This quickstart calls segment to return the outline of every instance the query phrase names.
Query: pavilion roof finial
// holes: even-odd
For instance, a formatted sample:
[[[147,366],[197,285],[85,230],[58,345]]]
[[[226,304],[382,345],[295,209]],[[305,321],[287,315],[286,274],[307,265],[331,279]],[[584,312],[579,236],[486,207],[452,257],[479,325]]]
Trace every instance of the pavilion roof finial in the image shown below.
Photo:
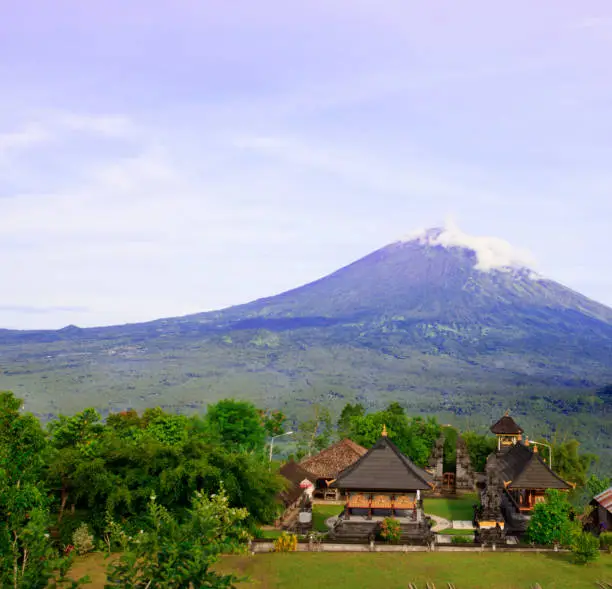
[[[386,424],[383,424],[382,434],[380,434],[384,437],[387,437],[388,435],[386,427]]]
[[[505,416],[509,416],[510,411],[508,408],[505,413]]]

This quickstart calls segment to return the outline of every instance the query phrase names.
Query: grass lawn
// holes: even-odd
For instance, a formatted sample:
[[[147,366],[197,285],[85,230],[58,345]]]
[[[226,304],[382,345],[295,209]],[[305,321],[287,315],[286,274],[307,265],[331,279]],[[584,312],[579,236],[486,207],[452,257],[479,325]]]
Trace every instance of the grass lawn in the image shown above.
[[[446,535],[455,535],[460,536],[473,535],[475,531],[471,530],[464,530],[451,528],[447,528],[436,533]]]
[[[544,554],[518,553],[326,553],[290,553],[237,557],[224,557],[218,567],[223,572],[233,572],[240,576],[248,576],[250,580],[239,585],[241,589],[255,588],[260,589],[308,589],[332,586],[336,589],[405,589],[409,582],[415,582],[419,589],[424,589],[426,581],[434,582],[438,589],[444,589],[449,581],[459,589],[529,589],[538,582],[543,589],[597,589],[596,581],[612,582],[612,556],[605,554],[594,564],[583,566],[572,565],[569,555],[549,553]],[[86,587],[92,589],[103,589],[105,560],[102,555],[95,554],[77,560],[74,572],[78,575],[89,574],[94,582]]]
[[[321,532],[326,532],[330,529],[325,524],[325,520],[331,517],[337,516],[343,511],[344,507],[341,505],[314,504],[313,507],[313,530]]]
[[[432,514],[450,520],[473,520],[473,505],[478,502],[478,497],[476,493],[470,494],[462,495],[457,498],[424,498],[423,502],[425,514]]]

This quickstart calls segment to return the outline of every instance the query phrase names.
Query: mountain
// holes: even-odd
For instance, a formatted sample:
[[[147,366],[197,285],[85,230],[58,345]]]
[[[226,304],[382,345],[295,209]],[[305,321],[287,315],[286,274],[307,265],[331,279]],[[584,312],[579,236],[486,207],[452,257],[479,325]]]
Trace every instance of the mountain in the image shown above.
[[[247,397],[262,405],[279,406],[291,414],[307,411],[308,404],[319,400],[336,406],[355,399],[372,406],[399,399],[412,411],[434,412],[450,420],[469,419],[484,425],[509,406],[535,428],[575,432],[585,427],[611,443],[606,418],[610,396],[598,397],[595,391],[612,382],[612,310],[530,270],[523,255],[500,240],[469,237],[452,228],[426,230],[384,247],[324,278],[285,293],[219,311],[130,325],[83,329],[73,326],[55,331],[0,331],[0,389],[10,389],[26,400],[26,408],[46,416],[94,405],[105,411],[132,407],[139,409],[152,405],[196,409],[224,396]]]

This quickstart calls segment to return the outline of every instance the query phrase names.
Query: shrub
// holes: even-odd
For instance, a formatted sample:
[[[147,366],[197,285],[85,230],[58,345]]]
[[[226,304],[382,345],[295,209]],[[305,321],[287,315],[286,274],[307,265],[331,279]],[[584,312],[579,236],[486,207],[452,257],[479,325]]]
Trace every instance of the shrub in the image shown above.
[[[600,543],[601,548],[610,552],[612,552],[612,532],[602,532],[599,537]]]
[[[278,538],[274,540],[274,552],[289,552],[297,550],[297,535],[293,534],[288,534],[287,532],[283,532]]]
[[[546,502],[536,504],[528,526],[527,535],[529,541],[536,544],[547,545],[557,544],[566,545],[571,544],[573,525],[570,519],[571,506],[568,501],[566,496],[557,490],[548,490],[546,493]]]
[[[77,554],[82,555],[90,552],[94,550],[94,538],[92,534],[90,534],[87,524],[83,522],[73,533],[72,542],[77,553]]]
[[[577,564],[584,564],[596,560],[599,556],[599,539],[590,533],[588,532],[581,531],[575,533],[572,538],[571,549],[574,555],[574,559]]]
[[[401,528],[400,523],[397,519],[391,518],[386,518],[382,521],[379,534],[382,539],[388,542],[393,543],[399,542],[401,535]]]

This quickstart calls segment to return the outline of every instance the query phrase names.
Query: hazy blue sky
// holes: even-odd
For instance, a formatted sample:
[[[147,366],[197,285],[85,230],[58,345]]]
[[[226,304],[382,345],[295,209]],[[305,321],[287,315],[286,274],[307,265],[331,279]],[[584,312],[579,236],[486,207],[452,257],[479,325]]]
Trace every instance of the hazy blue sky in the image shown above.
[[[451,214],[466,233],[498,236],[533,253],[538,271],[612,306],[612,2],[564,0],[493,2],[489,0],[384,1],[154,0],[0,0],[0,327],[54,327],[136,321],[222,307],[275,293],[317,278],[420,227],[439,225]]]

